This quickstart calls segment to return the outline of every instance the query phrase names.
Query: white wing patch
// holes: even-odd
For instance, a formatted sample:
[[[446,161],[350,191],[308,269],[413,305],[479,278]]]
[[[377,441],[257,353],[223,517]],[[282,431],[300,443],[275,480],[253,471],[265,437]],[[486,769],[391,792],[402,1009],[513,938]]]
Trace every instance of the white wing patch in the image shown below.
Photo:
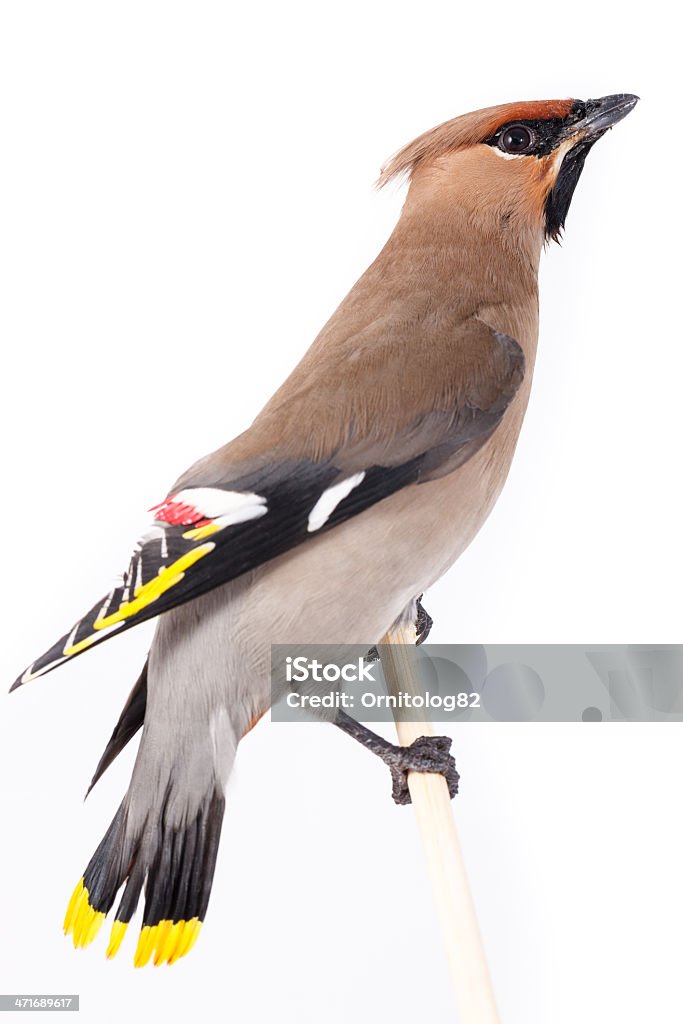
[[[307,528],[308,532],[314,532],[324,526],[340,502],[352,492],[363,480],[365,476],[365,471],[361,471],[337,483],[325,490],[314,506],[309,515]]]
[[[191,488],[176,493],[173,497],[173,501],[194,508],[205,517],[217,520],[230,519],[223,525],[230,525],[261,516],[266,512],[266,499],[262,496],[249,491],[245,493],[225,490],[218,488]]]
[[[267,506],[265,497],[252,492],[240,492],[225,490],[218,488],[189,488],[170,495],[164,502],[152,508],[155,520],[171,525],[192,527],[183,535],[185,539],[198,540],[226,527],[258,518],[266,514]]]

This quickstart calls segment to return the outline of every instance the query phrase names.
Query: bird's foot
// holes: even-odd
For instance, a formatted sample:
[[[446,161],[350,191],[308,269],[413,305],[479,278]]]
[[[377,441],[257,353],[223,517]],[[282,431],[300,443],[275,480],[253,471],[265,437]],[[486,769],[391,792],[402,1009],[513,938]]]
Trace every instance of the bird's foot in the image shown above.
[[[409,771],[441,773],[446,780],[451,798],[455,796],[458,791],[459,776],[454,759],[450,753],[451,739],[445,736],[421,736],[408,746],[400,746],[391,743],[372,731],[340,709],[334,724],[384,761],[390,769],[392,780],[392,797],[397,804],[403,805],[411,802],[407,776]]]
[[[416,633],[416,646],[420,645],[426,641],[433,625],[433,619],[424,608],[421,602],[422,594],[417,598],[416,605],[415,627]],[[373,646],[365,656],[365,661],[369,663],[375,662],[379,660],[379,653],[377,647]]]
[[[392,781],[392,796],[395,802],[400,805],[410,804],[411,799],[408,783],[408,772],[412,771],[437,773],[443,775],[447,783],[451,799],[457,794],[459,781],[455,760],[450,753],[451,739],[445,736],[421,736],[408,746],[390,745],[390,749],[378,753],[390,769]]]
[[[416,645],[420,645],[426,641],[433,626],[433,619],[424,608],[421,602],[422,594],[416,601],[416,618],[415,622],[416,636]]]

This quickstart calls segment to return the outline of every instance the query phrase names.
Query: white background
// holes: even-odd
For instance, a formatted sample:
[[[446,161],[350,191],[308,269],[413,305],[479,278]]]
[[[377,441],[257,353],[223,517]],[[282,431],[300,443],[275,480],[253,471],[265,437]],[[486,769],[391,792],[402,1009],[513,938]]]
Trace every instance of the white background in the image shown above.
[[[637,91],[643,102],[591,154],[571,208],[565,242],[544,255],[541,277],[542,329],[532,401],[508,485],[491,518],[463,559],[425,600],[441,642],[680,642],[680,334],[679,325],[680,87],[672,81],[674,32],[653,4],[637,19],[597,4],[281,4],[12,2],[0,10],[0,262],[2,363],[3,608],[2,678],[7,684],[97,599],[123,564],[148,509],[188,463],[245,427],[385,241],[401,207],[399,188],[376,194],[371,185],[384,158],[421,131],[460,112],[502,101]],[[0,702],[0,992],[80,992],[84,1023],[144,1019],[308,1022],[454,1020],[448,980],[411,811],[392,806],[386,770],[330,726],[263,724],[243,742],[231,785],[213,898],[200,942],[190,957],[173,968],[133,970],[134,933],[111,964],[104,960],[105,939],[78,953],[59,934],[65,902],[126,790],[134,750],[126,751],[83,807],[81,796],[150,643],[149,623]],[[505,1024],[681,1022],[682,829],[680,821],[681,729],[662,725],[462,726],[454,734],[463,790],[455,808]]]

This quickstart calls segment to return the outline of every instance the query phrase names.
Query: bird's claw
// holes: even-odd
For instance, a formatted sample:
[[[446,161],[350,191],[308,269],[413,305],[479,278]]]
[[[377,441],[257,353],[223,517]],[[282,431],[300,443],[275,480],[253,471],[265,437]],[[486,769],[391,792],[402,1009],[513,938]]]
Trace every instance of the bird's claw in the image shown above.
[[[392,745],[380,755],[390,769],[392,780],[392,796],[395,802],[400,805],[410,804],[411,800],[408,784],[408,771],[429,772],[442,774],[446,780],[451,799],[458,793],[459,776],[454,757],[450,754],[451,738],[444,736],[421,736],[407,747]]]
[[[422,594],[416,599],[416,609],[415,626],[416,638],[415,643],[417,647],[426,641],[433,625],[433,619],[425,609],[421,602]],[[373,646],[367,653],[364,658],[365,662],[369,664],[379,661],[379,652],[377,646]]]
[[[426,641],[433,626],[433,619],[422,605],[421,600],[422,596],[421,594],[416,603],[416,618],[415,622],[416,638],[416,645],[420,645]]]

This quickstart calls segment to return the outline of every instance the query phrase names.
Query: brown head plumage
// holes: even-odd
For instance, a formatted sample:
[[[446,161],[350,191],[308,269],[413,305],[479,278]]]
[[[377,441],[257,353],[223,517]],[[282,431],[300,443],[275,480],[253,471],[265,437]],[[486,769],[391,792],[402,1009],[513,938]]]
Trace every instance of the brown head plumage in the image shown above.
[[[611,126],[627,114],[637,102],[637,97],[626,93],[585,101],[571,99],[509,103],[475,111],[450,120],[426,132],[396,153],[382,170],[378,183],[379,188],[395,179],[407,176],[411,182],[438,179],[441,189],[448,181],[459,186],[458,191],[464,202],[468,196],[478,213],[489,209],[495,221],[517,219],[536,221],[548,238],[557,239],[562,229],[574,190],[589,149]]]

